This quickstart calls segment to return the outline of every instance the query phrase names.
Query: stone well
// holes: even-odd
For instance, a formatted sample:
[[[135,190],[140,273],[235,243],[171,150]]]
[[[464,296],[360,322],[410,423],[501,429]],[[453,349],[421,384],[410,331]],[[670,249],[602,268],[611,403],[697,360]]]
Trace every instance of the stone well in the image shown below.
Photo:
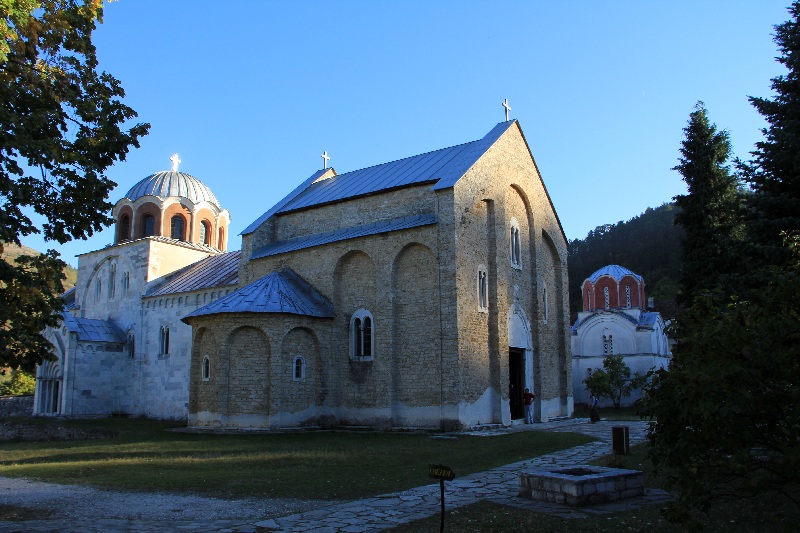
[[[638,471],[594,466],[574,466],[548,469],[544,468],[525,472],[520,475],[519,497],[577,506],[582,506],[639,496],[644,493],[644,474]]]

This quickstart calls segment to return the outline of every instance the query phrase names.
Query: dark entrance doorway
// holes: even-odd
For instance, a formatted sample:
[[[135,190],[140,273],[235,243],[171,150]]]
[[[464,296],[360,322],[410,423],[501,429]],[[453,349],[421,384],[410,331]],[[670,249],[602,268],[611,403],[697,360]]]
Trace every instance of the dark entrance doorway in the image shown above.
[[[512,420],[524,418],[524,404],[523,400],[524,386],[524,359],[525,351],[517,348],[509,348],[509,393],[511,417]]]

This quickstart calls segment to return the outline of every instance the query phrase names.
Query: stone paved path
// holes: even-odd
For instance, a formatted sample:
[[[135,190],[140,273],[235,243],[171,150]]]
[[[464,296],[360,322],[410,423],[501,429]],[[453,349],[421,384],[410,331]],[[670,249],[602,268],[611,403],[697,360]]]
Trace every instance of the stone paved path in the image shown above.
[[[0,522],[0,532],[23,531],[27,532],[76,531],[89,533],[102,532],[160,532],[165,531],[258,533],[267,531],[351,533],[379,531],[420,518],[438,515],[440,511],[440,488],[438,482],[404,491],[343,503],[321,507],[310,511],[284,516],[272,516],[261,520],[152,521],[112,520],[79,521],[51,520],[16,522]],[[585,419],[572,419],[563,421],[529,425],[515,425],[511,427],[472,433],[488,436],[515,431],[543,431],[578,432],[597,437],[598,441],[569,449],[458,478],[445,484],[445,502],[448,510],[484,500],[555,514],[568,518],[578,518],[593,514],[631,510],[643,505],[667,501],[670,496],[662,491],[647,489],[643,496],[615,502],[579,508],[524,499],[517,497],[520,470],[545,466],[571,466],[584,464],[611,452],[611,426],[624,425],[629,427],[631,444],[644,441],[646,426],[644,422],[616,422],[602,421],[592,425]]]

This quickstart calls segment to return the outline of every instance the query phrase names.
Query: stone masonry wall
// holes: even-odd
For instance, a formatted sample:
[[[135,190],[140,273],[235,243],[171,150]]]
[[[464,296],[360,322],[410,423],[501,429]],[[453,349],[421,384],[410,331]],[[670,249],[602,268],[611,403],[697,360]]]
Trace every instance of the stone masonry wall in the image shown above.
[[[462,357],[463,389],[467,398],[476,401],[487,394],[486,385],[501,389],[490,393],[493,402],[500,402],[500,407],[494,406],[492,415],[506,421],[509,376],[508,357],[508,313],[517,297],[528,319],[533,343],[533,368],[526,368],[526,380],[532,380],[533,390],[538,392],[538,408],[543,419],[567,413],[569,409],[565,381],[570,359],[566,333],[558,332],[559,323],[568,323],[568,301],[566,297],[566,241],[533,160],[518,127],[511,127],[492,147],[455,185],[454,194],[456,221],[454,231],[458,245],[456,254],[458,297],[458,323],[463,334],[459,339],[459,351]],[[478,264],[489,267],[490,299],[488,316],[482,317],[477,309],[475,280]],[[521,269],[514,268],[510,261],[510,222],[513,217],[519,223],[522,246]],[[544,325],[543,290],[548,287],[548,323]],[[543,234],[550,235],[552,252],[545,245]]]

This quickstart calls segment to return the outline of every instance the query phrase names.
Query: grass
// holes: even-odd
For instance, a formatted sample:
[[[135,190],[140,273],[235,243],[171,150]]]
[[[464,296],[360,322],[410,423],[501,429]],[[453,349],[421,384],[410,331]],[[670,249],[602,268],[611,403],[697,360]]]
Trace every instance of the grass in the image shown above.
[[[616,533],[621,531],[684,532],[684,528],[668,522],[662,515],[660,506],[654,505],[645,505],[633,511],[601,514],[589,514],[584,518],[570,519],[507,505],[502,505],[486,501],[480,501],[473,504],[445,512],[445,531],[467,531],[473,533],[505,531],[589,532]],[[765,501],[743,502],[720,501],[709,513],[703,531],[712,533],[797,532],[800,521],[800,510],[787,502]],[[631,446],[631,453],[626,456],[605,456],[593,464],[645,471],[647,487],[660,487],[660,480],[651,475],[652,470],[646,456],[646,445]],[[440,515],[418,520],[387,530],[393,533],[407,533],[438,530]]]
[[[354,499],[405,489],[433,482],[427,476],[427,464],[441,463],[451,467],[460,476],[585,443],[593,439],[582,435],[548,432],[520,432],[494,437],[451,435],[446,439],[436,439],[425,433],[317,432],[212,435],[166,431],[171,423],[147,420],[112,419],[58,422],[63,425],[116,431],[119,436],[109,439],[0,443],[0,475],[35,479],[60,483],[77,483],[125,490],[170,491],[210,495],[226,498],[241,497],[292,497],[310,499]]]

